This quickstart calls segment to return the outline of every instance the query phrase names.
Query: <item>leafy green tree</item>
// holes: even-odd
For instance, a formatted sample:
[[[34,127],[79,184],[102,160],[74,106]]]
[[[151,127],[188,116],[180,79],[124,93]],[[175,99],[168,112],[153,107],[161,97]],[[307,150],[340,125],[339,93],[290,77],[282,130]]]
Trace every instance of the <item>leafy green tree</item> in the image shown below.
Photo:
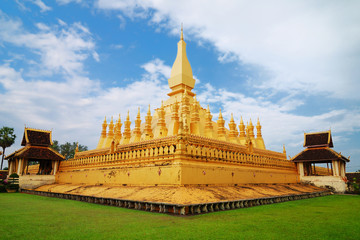
[[[67,142],[64,144],[59,145],[58,141],[54,139],[53,143],[52,148],[62,154],[66,159],[67,160],[74,157],[77,144],[76,142],[71,143]],[[89,147],[79,144],[78,148],[80,152],[81,151],[87,151]]]
[[[60,153],[60,146],[58,141],[57,140],[53,140],[53,145],[50,147]]]
[[[2,155],[1,165],[0,169],[2,169],[3,165],[3,162],[5,154],[5,148],[9,147],[14,144],[16,136],[14,133],[14,128],[4,127],[0,129],[0,146],[1,146],[3,150]]]

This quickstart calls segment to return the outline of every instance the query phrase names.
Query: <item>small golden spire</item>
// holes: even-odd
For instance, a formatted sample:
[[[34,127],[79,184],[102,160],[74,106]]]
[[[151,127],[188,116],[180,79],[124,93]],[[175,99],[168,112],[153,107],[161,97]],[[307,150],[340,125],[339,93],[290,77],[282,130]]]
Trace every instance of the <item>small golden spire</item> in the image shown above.
[[[138,109],[137,118],[140,119],[140,107],[138,107]]]
[[[128,111],[126,121],[129,121],[130,120],[129,111],[128,109]]]
[[[238,135],[242,138],[245,138],[246,136],[245,127],[242,116],[241,115],[241,119],[239,127],[240,135]]]
[[[218,120],[217,119],[218,132],[217,130],[218,138],[221,140],[227,140],[225,139],[226,131],[224,126],[225,122],[225,119],[224,121],[222,116],[221,109],[221,108],[220,108]]]
[[[181,35],[180,40],[183,40],[183,23],[181,23]]]
[[[237,141],[236,137],[238,136],[238,132],[236,128],[236,123],[234,122],[233,113],[231,113],[231,119],[229,125],[228,123],[229,127],[229,136],[228,134],[230,141],[231,141],[235,143],[237,143]]]
[[[149,105],[147,114],[150,116],[151,116],[150,103]]]
[[[256,127],[257,133],[257,138],[262,138],[261,129],[262,128],[260,124],[259,117],[258,118]]]

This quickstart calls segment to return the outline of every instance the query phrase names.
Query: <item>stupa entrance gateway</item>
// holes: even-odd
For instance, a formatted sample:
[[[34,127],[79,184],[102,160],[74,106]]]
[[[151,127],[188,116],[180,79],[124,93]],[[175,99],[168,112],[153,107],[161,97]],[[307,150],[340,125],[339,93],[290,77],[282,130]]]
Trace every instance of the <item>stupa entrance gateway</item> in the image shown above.
[[[208,105],[205,109],[196,98],[196,94],[192,91],[195,85],[191,67],[186,55],[186,45],[182,30],[176,58],[168,82],[171,90],[168,94],[168,98],[152,113],[150,105],[143,122],[139,110],[132,130],[129,111],[123,124],[120,117],[115,122],[112,117],[109,124],[105,118],[96,149],[75,153],[74,159],[62,162],[56,175],[56,184],[46,185],[34,190],[22,190],[24,191],[44,195],[153,211],[187,214],[250,206],[324,195],[330,193],[322,188],[300,184],[299,175],[295,164],[287,159],[285,149],[281,152],[267,150],[262,136],[259,118],[256,125],[256,136],[252,120],[245,126],[242,116],[238,127],[232,115],[227,129],[220,109],[217,121],[213,121],[213,117]]]

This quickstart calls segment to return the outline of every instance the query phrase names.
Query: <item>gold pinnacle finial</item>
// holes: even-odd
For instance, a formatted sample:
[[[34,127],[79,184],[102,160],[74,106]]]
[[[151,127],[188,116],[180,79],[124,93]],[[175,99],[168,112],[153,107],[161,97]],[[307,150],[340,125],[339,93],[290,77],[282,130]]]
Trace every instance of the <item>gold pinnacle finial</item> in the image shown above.
[[[190,91],[194,88],[195,84],[195,80],[193,77],[191,66],[187,57],[186,52],[186,44],[183,37],[183,28],[181,28],[181,33],[180,40],[177,45],[177,49],[178,49],[177,53],[176,58],[172,67],[170,77],[168,81],[169,86],[172,91],[169,96],[179,95],[184,92],[185,88]],[[180,89],[179,87],[180,84]]]
[[[151,115],[151,112],[150,105],[149,103],[148,112],[148,113],[146,114]]]
[[[181,36],[180,40],[183,40],[183,23],[181,23]]]
[[[219,118],[222,118],[222,114],[221,109],[220,107],[219,114]]]
[[[231,120],[229,121],[234,121],[233,117],[233,113],[231,113]]]
[[[130,120],[129,111],[128,109],[128,111],[126,120],[129,121]]]
[[[140,118],[140,107],[138,107],[137,119],[138,118]]]

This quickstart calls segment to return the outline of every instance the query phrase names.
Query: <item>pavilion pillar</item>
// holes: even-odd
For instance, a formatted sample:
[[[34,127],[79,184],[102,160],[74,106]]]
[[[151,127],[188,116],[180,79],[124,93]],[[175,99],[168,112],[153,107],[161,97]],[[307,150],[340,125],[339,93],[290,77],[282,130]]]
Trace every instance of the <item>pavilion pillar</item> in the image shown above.
[[[15,161],[11,160],[12,161],[8,161],[9,165],[9,170],[8,174],[11,175],[13,172],[13,166]]]
[[[54,161],[53,174],[54,175],[56,175],[58,165],[58,161]]]
[[[346,163],[341,161],[339,162],[340,166],[340,175],[341,177],[345,177],[346,176],[345,169]]]
[[[298,165],[298,170],[301,178],[302,177],[304,176],[304,166],[303,162],[299,162]]]
[[[339,169],[339,162],[337,161],[332,161],[333,169],[333,176],[339,176],[340,175],[339,172],[340,174]]]
[[[18,164],[17,171],[17,173],[20,177],[21,174],[23,162],[23,159],[19,159]]]
[[[28,159],[23,159],[23,165],[21,174],[23,175],[25,172],[25,176],[27,174],[26,171],[28,164]]]

